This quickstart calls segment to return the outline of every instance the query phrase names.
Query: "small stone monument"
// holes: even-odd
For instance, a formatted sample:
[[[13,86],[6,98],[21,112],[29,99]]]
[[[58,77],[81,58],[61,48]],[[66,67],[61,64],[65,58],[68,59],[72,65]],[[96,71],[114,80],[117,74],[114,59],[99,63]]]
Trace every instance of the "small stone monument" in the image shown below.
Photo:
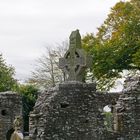
[[[59,68],[63,70],[66,76],[66,80],[71,81],[81,81],[82,83],[85,72],[85,69],[90,66],[91,61],[91,57],[87,56],[86,55],[85,51],[82,49],[81,44],[81,37],[79,33],[79,30],[75,30],[77,31],[73,31],[70,36],[70,42],[69,49],[66,53],[64,57],[65,58],[60,58],[59,63]]]
[[[13,121],[13,126],[16,132],[17,131],[21,131],[22,124],[22,120],[21,116],[16,116],[14,122]]]
[[[18,116],[16,116],[14,121],[13,124],[14,130],[15,130],[12,135],[10,140],[23,140],[23,135],[21,131],[22,125],[22,117]]]

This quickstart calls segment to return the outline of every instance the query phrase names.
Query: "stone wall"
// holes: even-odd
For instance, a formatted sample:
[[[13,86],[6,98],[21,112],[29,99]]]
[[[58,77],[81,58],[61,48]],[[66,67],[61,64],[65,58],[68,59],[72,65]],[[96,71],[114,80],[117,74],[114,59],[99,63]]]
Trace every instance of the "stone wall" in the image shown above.
[[[114,105],[115,101],[119,98],[118,94],[109,94],[98,92],[97,94],[96,89],[96,85],[94,84],[88,84],[76,82],[69,82],[67,83],[61,84],[57,87],[48,91],[47,92],[42,94],[37,101],[34,110],[30,115],[30,137],[33,139],[38,140],[36,139],[42,138],[42,140],[91,140],[96,139],[96,140],[105,138],[103,134],[105,130],[104,122],[103,107],[106,105],[113,103]]]
[[[30,136],[31,140],[92,140],[136,140],[140,139],[140,108],[139,110],[140,104],[140,78],[126,80],[125,89],[120,93],[116,93],[96,92],[96,84],[89,84],[77,82],[68,82],[60,85],[45,92],[40,95],[35,105],[34,110],[30,115]],[[106,105],[110,106],[112,110],[112,129],[108,130],[104,124],[105,117],[103,109]]]
[[[22,116],[22,101],[20,96],[16,93],[10,92],[10,91],[8,92],[1,92],[0,95],[0,140],[10,140],[10,136],[13,131],[13,122],[15,118],[15,116],[19,116],[18,115]]]
[[[128,77],[125,82],[124,89],[122,94],[119,98],[116,105],[115,106],[116,110],[115,114],[117,117],[118,122],[118,126],[117,130],[118,132],[124,140],[139,140],[140,138],[140,77],[132,77],[134,78]]]

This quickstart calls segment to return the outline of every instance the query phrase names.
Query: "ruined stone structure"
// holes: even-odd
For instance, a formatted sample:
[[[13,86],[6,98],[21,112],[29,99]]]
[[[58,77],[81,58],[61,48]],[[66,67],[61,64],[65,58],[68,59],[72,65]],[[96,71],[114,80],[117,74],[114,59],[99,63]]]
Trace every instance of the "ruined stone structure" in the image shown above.
[[[11,135],[13,132],[14,131],[13,126],[13,122],[15,118],[15,116],[22,116],[22,102],[21,97],[16,93],[14,93],[10,91],[8,92],[1,92],[0,95],[0,140],[10,140]]]
[[[117,130],[115,126],[115,130],[118,131],[119,135],[126,140],[139,140],[140,138],[140,77],[128,77],[125,82],[124,88],[123,92],[119,98],[115,106],[116,113],[115,111],[114,113],[117,117]]]
[[[60,66],[68,76],[68,81],[64,82],[53,88],[48,89],[48,90],[40,95],[36,103],[33,111],[30,115],[30,139],[33,140],[136,140],[140,139],[140,83],[140,79],[139,77],[135,79],[130,78],[126,80],[125,85],[125,89],[120,93],[112,93],[100,92],[96,91],[96,83],[89,84],[83,83],[81,81],[84,71],[88,64],[85,58],[88,57],[77,54],[79,47],[76,45],[81,43],[75,43],[76,47],[72,44],[74,51],[70,49],[66,54],[64,58],[60,60]],[[106,118],[103,109],[108,104],[111,108],[112,116],[112,120],[111,129],[109,130],[104,123]],[[71,37],[72,35],[72,40],[75,40],[75,42],[79,42],[79,32],[75,30],[70,37],[70,45],[71,43]]]
[[[69,82],[64,84],[60,84],[59,86],[49,90],[44,93],[39,97],[34,110],[31,114],[30,123],[30,133],[33,140],[38,140],[40,137],[43,140],[110,140],[108,139],[115,140],[136,140],[140,139],[140,112],[139,108],[140,104],[140,78],[134,82],[138,83],[135,86],[129,85],[129,89],[131,86],[131,90],[124,91],[123,93],[105,93],[97,92],[94,84],[87,84],[76,82]],[[104,122],[105,117],[103,113],[103,108],[107,105],[112,105],[112,109],[113,115],[114,120],[112,126],[112,131],[108,131],[105,127]]]

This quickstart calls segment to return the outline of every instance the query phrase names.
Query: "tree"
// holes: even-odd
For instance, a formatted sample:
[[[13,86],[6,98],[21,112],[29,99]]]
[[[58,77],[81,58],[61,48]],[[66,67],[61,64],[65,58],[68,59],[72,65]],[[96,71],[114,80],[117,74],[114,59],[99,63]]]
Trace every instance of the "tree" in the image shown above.
[[[140,14],[139,16],[140,10],[140,1],[138,0],[132,0],[129,2],[120,2],[115,5],[112,9],[106,20],[105,20],[103,25],[99,28],[98,27],[98,32],[95,37],[92,33],[90,36],[88,35],[83,38],[84,43],[86,38],[86,43],[84,44],[83,42],[83,46],[89,49],[87,49],[92,56],[93,54],[93,63],[92,70],[94,75],[97,79],[100,88],[108,88],[113,86],[115,82],[116,79],[122,77],[121,73],[125,70],[133,71],[134,70],[140,70],[140,38]]]
[[[30,83],[33,83],[40,87],[49,88],[47,87],[52,87],[57,86],[55,85],[61,81],[64,81],[64,73],[60,70],[58,65],[59,63],[59,58],[64,56],[64,52],[65,54],[67,47],[68,49],[68,43],[66,41],[61,44],[57,44],[57,47],[55,48],[50,47],[46,47],[46,54],[42,55],[42,57],[37,60],[37,65],[35,71],[32,72],[32,76],[29,80]]]
[[[2,56],[2,54],[0,54],[0,92],[11,90],[13,90],[17,84],[16,80],[13,78],[14,74],[14,68],[12,66],[8,66]]]
[[[29,84],[25,85],[22,84],[21,86],[20,83],[16,89],[17,94],[18,93],[22,96],[23,114],[24,130],[24,132],[28,132],[29,130],[29,114],[32,110],[33,112],[33,108],[37,99],[38,95],[38,93],[39,93],[37,88],[32,85]]]

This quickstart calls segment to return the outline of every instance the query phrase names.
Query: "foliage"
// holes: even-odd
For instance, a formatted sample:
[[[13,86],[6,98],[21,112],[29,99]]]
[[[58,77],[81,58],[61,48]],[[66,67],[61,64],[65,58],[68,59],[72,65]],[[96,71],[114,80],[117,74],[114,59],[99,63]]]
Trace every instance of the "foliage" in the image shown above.
[[[30,84],[26,85],[19,85],[17,89],[15,90],[22,95],[23,109],[23,115],[24,127],[24,131],[27,132],[29,131],[29,115],[30,111],[32,111],[36,101],[38,94],[38,89],[36,88],[32,85],[28,85]]]
[[[110,131],[112,130],[113,124],[113,114],[110,112],[104,112],[104,117],[105,115],[104,120],[104,124],[107,130]]]
[[[114,84],[116,79],[121,77],[121,72],[123,72],[123,70],[140,70],[140,16],[140,4],[139,0],[132,0],[129,2],[120,2],[115,5],[112,9],[106,20],[105,20],[103,25],[99,28],[98,27],[98,32],[95,37],[92,33],[87,35],[83,38],[83,46],[93,57],[93,64],[92,69],[93,73],[97,80],[100,89],[104,89],[112,87]]]
[[[63,44],[58,44],[56,48],[48,47],[46,48],[46,52],[42,57],[37,60],[37,65],[35,71],[32,72],[32,76],[29,80],[29,82],[35,84],[39,87],[48,88],[48,87],[52,87],[57,86],[55,85],[61,81],[64,81],[64,74],[59,68],[59,58],[64,56],[64,52],[65,53],[68,46],[68,43],[66,42],[61,43]]]
[[[4,58],[3,60],[2,54],[0,54],[0,92],[4,91],[13,90],[17,84],[16,80],[13,78],[14,74],[14,68],[12,66],[8,66],[5,62]]]

